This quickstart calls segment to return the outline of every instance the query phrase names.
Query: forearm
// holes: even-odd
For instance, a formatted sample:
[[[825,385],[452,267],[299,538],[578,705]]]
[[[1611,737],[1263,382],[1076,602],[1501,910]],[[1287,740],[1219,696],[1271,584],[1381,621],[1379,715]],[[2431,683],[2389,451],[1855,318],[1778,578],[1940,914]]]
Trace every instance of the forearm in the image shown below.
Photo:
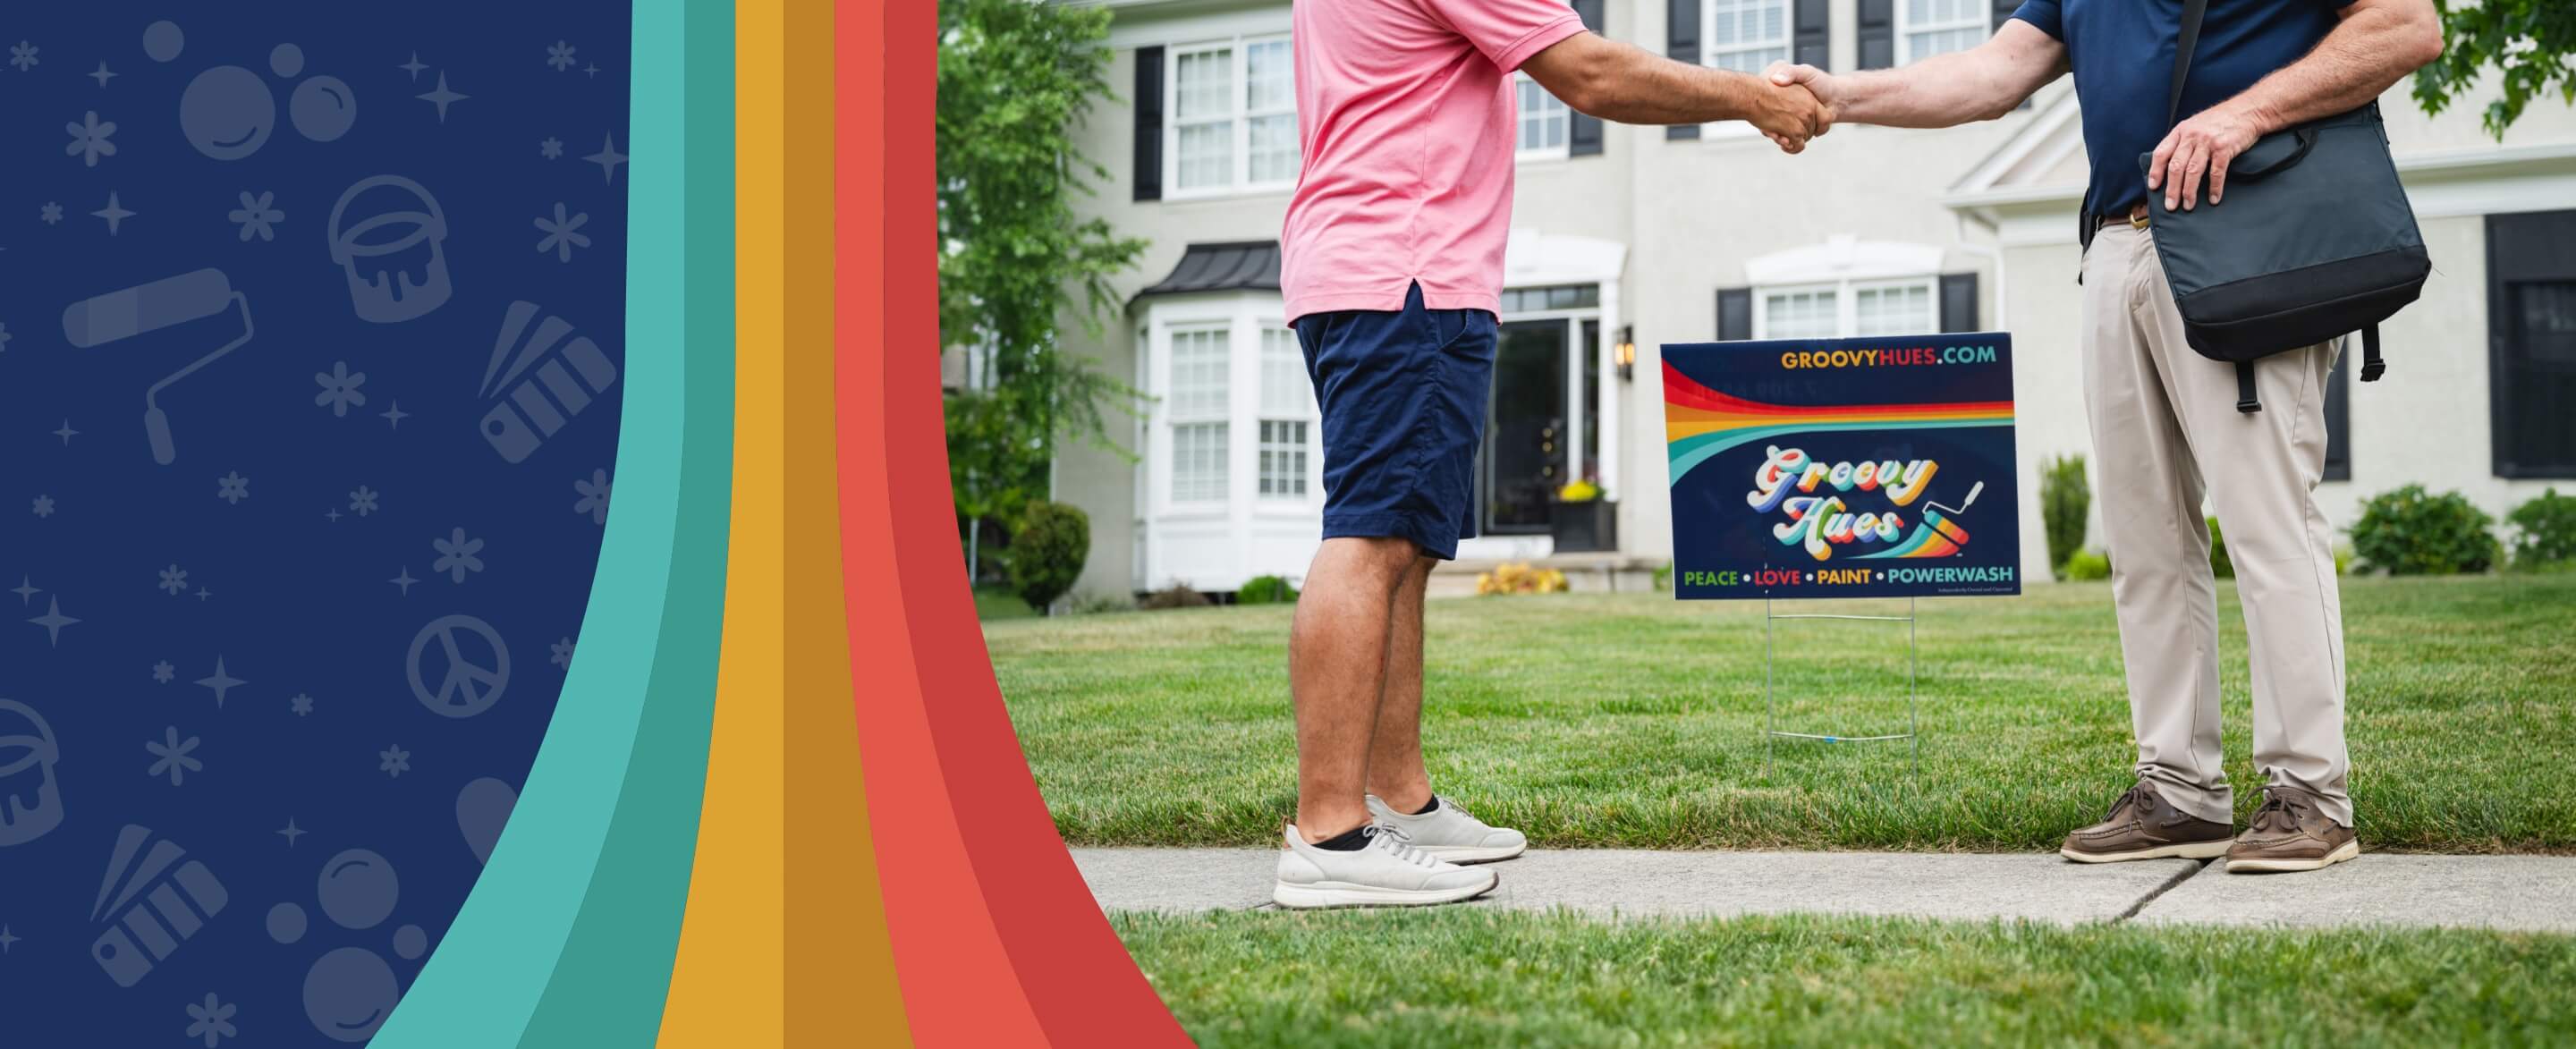
[[[1759,94],[1769,89],[1758,77],[1671,60],[1625,43],[1614,42],[1579,75],[1579,84],[1561,93],[1569,106],[1588,115],[1621,123],[1658,125],[1690,124],[1746,119],[1754,114]]]
[[[2374,5],[2351,13],[2303,59],[2272,73],[2221,106],[2235,111],[2251,122],[2260,135],[2319,118],[2353,110],[2373,100],[2406,75],[2440,55],[2439,25],[2431,20],[2430,6]]]
[[[2039,85],[2029,84],[2010,65],[1973,49],[1931,57],[1897,69],[1863,71],[1836,75],[1834,104],[1836,121],[1900,127],[1937,128],[2001,117],[2020,104]]]

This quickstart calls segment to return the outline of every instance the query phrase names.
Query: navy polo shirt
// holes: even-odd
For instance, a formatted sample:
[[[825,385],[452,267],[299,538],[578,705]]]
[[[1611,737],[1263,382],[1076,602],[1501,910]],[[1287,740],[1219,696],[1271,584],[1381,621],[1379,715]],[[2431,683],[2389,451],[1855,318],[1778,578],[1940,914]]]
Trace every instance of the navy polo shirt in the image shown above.
[[[2028,0],[2013,15],[2065,44],[2081,107],[2083,136],[2092,170],[2085,208],[2091,214],[2122,214],[2148,198],[2137,157],[2155,149],[2168,133],[2167,102],[2181,18],[2182,0]],[[2209,0],[2179,109],[2182,120],[2243,92],[2263,77],[2302,58],[2339,23],[2339,11],[2353,0]]]

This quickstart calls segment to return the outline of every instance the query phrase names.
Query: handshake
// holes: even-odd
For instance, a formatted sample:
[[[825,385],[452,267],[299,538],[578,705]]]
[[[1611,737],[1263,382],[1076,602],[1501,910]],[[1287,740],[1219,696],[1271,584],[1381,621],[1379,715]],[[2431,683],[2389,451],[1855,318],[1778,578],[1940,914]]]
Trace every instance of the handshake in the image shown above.
[[[1814,66],[1775,61],[1754,84],[1754,105],[1745,119],[1788,154],[1801,153],[1809,139],[1826,134],[1839,116],[1831,78]]]

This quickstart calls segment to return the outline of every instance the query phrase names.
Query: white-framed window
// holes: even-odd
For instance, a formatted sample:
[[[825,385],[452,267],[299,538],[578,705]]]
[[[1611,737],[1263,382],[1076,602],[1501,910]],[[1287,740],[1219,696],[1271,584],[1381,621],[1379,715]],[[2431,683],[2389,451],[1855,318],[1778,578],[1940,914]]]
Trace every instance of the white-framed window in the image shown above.
[[[1938,331],[1939,321],[1935,275],[1884,280],[1850,281],[1757,288],[1754,339],[1807,339],[1924,334]]]
[[[1570,118],[1570,109],[1543,86],[1525,74],[1516,74],[1518,122],[1517,143],[1518,156],[1523,159],[1562,157],[1568,155]]]
[[[1757,75],[1774,62],[1791,58],[1791,0],[1705,0],[1703,32],[1704,65]]]
[[[1174,48],[1166,109],[1171,115],[1166,152],[1166,185],[1179,197],[1286,188],[1295,184],[1300,164],[1291,45],[1287,36],[1235,39]]]
[[[1170,335],[1168,416],[1171,426],[1170,502],[1224,502],[1228,497],[1228,446],[1230,415],[1231,338],[1229,329],[1221,324],[1174,329]]]
[[[1316,403],[1296,333],[1273,322],[1266,322],[1260,334],[1260,383],[1256,477],[1256,496],[1263,499],[1306,500],[1309,495],[1310,436]]]
[[[1897,63],[1902,65],[1945,53],[1967,50],[1983,42],[1989,35],[1990,6],[1983,0],[1898,0],[1896,8]]]

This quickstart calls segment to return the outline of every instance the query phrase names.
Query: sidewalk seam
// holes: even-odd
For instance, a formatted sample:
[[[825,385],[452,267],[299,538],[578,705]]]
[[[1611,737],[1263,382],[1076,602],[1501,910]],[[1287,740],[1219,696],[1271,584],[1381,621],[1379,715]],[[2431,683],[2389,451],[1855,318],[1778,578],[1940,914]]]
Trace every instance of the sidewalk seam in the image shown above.
[[[2215,860],[2203,860],[2197,866],[2174,874],[2105,924],[2114,925],[2125,923],[2137,915],[2163,895],[2184,882],[2205,872],[2211,863],[2222,862]]]

